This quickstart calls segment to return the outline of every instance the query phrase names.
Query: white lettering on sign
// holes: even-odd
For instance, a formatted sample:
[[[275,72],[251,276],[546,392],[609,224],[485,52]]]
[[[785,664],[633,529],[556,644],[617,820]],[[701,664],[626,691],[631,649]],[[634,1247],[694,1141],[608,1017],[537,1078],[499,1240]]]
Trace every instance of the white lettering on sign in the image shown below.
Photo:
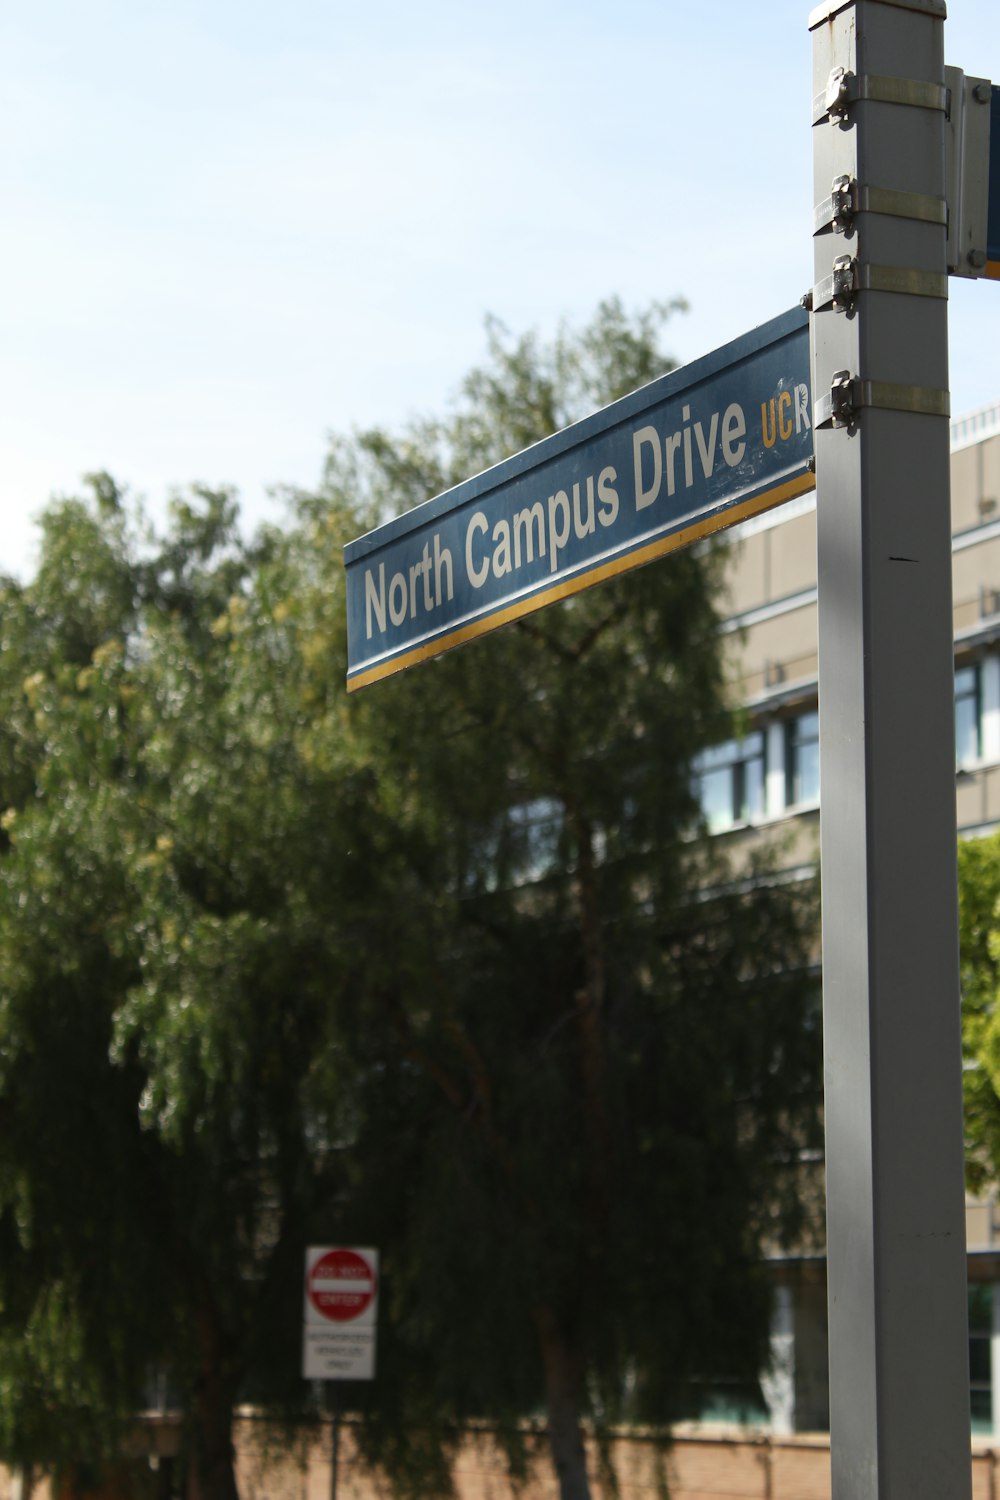
[[[714,410],[706,419],[691,421],[691,407],[685,404],[681,412],[683,427],[673,432],[662,434],[651,424],[633,433],[635,507],[638,512],[654,504],[665,487],[666,497],[673,497],[681,483],[685,489],[692,489],[697,475],[708,481],[714,473],[719,449],[720,413]],[[746,451],[746,421],[741,405],[732,402],[721,416],[721,455],[728,467],[734,467],[742,461]]]
[[[563,488],[548,496],[544,505],[539,501],[516,512],[510,520],[501,517],[490,532],[488,517],[481,511],[474,512],[467,525],[465,551],[466,572],[470,584],[477,589],[484,587],[490,576],[501,579],[538,559],[548,558],[550,574],[558,571],[561,554],[574,536],[579,541],[615,523],[619,513],[619,499],[616,489],[617,471],[609,464],[596,476],[590,475],[572,484],[570,494]]]
[[[743,439],[746,433],[746,420],[742,409],[736,402],[727,407],[723,420],[723,454],[726,464],[731,467],[737,466],[745,456],[746,445]]]
[[[487,517],[481,512],[476,512],[469,522],[466,535],[466,570],[470,583],[477,588],[484,587],[489,575],[489,562],[484,560],[481,567],[476,565],[473,559],[473,548],[478,532],[487,533],[489,524]]]
[[[454,577],[452,556],[448,548],[442,547],[440,535],[434,534],[432,558],[430,542],[425,542],[420,558],[409,566],[407,573],[397,572],[391,575],[387,588],[384,562],[379,564],[377,575],[369,568],[364,572],[366,635],[369,640],[375,627],[380,633],[386,631],[386,611],[393,625],[398,627],[408,618],[414,621],[420,612],[429,613],[441,603],[454,598]]]
[[[748,439],[748,416],[738,401],[700,412],[691,401],[681,404],[679,426],[675,408],[660,417],[672,430],[650,423],[623,434],[624,444],[631,443],[633,516],[711,481],[720,472],[742,466],[750,448],[754,454],[787,442],[810,427],[808,386],[780,380],[775,392],[760,403],[760,438]],[[585,543],[615,526],[621,515],[621,480],[617,468],[609,464],[596,473],[585,474],[546,494],[531,496],[500,518],[485,508],[472,510],[464,524],[464,543],[457,546],[469,588],[482,591],[492,582],[514,581],[519,571],[531,568],[536,579],[539,562],[550,577],[577,560],[573,543]],[[455,565],[452,553],[437,531],[418,554],[387,576],[385,562],[364,569],[364,617],[366,639],[425,618],[431,630],[433,612],[455,600]]]

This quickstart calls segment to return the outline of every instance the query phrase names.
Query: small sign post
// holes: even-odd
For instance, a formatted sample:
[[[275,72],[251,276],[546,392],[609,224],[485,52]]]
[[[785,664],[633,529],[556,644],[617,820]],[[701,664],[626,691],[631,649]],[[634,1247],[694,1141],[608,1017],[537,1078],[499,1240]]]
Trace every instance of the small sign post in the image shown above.
[[[305,1378],[322,1380],[373,1379],[375,1372],[377,1298],[378,1287],[376,1250],[336,1247],[313,1247],[306,1251],[303,1370]]]
[[[305,1379],[329,1382],[327,1402],[331,1420],[331,1461],[330,1500],[336,1500],[339,1456],[339,1409],[334,1382],[348,1379],[371,1380],[375,1374],[376,1332],[378,1292],[378,1253],[375,1249],[350,1247],[312,1247],[306,1250],[305,1269],[303,1342],[303,1371]]]

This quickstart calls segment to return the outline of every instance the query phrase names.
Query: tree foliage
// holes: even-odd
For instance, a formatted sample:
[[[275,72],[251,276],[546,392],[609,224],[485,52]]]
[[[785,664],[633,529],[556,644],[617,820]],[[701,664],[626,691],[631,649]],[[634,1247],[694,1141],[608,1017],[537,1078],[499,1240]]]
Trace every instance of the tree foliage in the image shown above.
[[[231,1411],[244,1396],[292,1413],[308,1403],[298,1372],[303,1248],[310,1243],[376,1243],[384,1254],[379,1380],[356,1393],[365,1450],[401,1490],[447,1490],[449,1447],[468,1418],[495,1422],[519,1473],[524,1416],[544,1410],[564,1496],[586,1493],[581,1424],[666,1419],[682,1409],[692,1382],[753,1375],[768,1326],[760,1247],[795,1215],[794,1163],[815,1122],[817,1056],[809,890],[776,882],[765,864],[729,868],[700,831],[687,768],[696,749],[730,732],[715,609],[718,559],[705,548],[586,594],[351,700],[345,697],[343,542],[661,372],[661,308],[632,319],[610,302],[580,334],[563,329],[550,345],[489,325],[487,355],[446,417],[334,441],[318,492],[291,496],[290,527],[241,542],[231,494],[197,491],[176,501],[165,536],[154,536],[107,475],[45,514],[40,569],[31,584],[0,587],[0,788],[3,804],[0,904],[0,1455],[37,1464],[117,1451],[152,1366],[167,1370],[184,1417],[190,1493],[233,1500]]]
[[[698,832],[688,767],[695,750],[730,733],[717,626],[718,556],[701,548],[564,603],[367,694],[355,722],[421,856],[422,926],[396,942],[380,999],[392,1020],[381,1053],[392,1076],[362,1113],[393,1125],[407,1195],[381,1197],[391,1216],[378,1229],[397,1291],[369,1449],[386,1453],[388,1421],[405,1433],[434,1411],[460,1424],[485,1412],[499,1422],[518,1463],[517,1418],[544,1409],[564,1496],[586,1493],[580,1422],[589,1418],[599,1433],[621,1418],[665,1421],[689,1402],[691,1380],[752,1379],[765,1361],[768,1297],[760,1250],[798,1205],[790,1166],[815,1128],[818,1054],[811,891],[777,884],[767,863],[732,871]],[[394,438],[375,432],[332,454],[325,491],[336,508],[359,494],[372,518],[385,514],[411,474],[430,475],[416,456],[433,450],[436,488],[554,430],[600,390],[614,396],[658,372],[646,326],[638,339],[611,304],[579,341],[564,334],[544,361],[533,345],[492,330],[489,366],[470,375],[452,419]]]
[[[80,1453],[107,1451],[142,1400],[150,1366],[166,1366],[187,1420],[191,1492],[233,1494],[230,1417],[238,1396],[253,1380],[289,1385],[298,1360],[299,1280],[309,1212],[336,1199],[343,1173],[338,1095],[310,1093],[318,1055],[332,1054],[336,992],[347,970],[340,905],[350,881],[342,831],[353,815],[351,775],[311,768],[305,687],[309,669],[279,606],[297,584],[285,544],[275,536],[251,554],[238,543],[232,497],[212,493],[178,503],[162,542],[133,535],[120,498],[102,477],[91,501],[59,505],[46,517],[39,575],[29,588],[7,587],[2,602],[7,842],[0,872],[0,1108],[0,1230],[6,1242],[2,1288],[4,1323],[14,1341],[49,1326],[56,1298],[76,1331],[51,1382],[40,1361],[37,1381],[4,1408],[7,1456],[50,1463],[56,1427]],[[87,1422],[73,1420],[81,1391],[88,1392]]]
[[[1000,1025],[997,1014],[997,1001],[1000,994],[1000,834],[961,841],[958,852],[963,1047],[965,1062],[963,1072],[967,1177],[974,1192],[1000,1178]]]

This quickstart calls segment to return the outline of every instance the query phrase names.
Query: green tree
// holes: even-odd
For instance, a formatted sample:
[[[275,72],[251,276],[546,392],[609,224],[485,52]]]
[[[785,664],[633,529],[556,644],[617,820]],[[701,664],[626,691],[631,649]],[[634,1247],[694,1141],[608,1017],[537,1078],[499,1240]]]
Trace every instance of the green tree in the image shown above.
[[[1000,993],[1000,833],[959,842],[958,850],[963,1048],[965,1061],[963,1072],[967,1178],[974,1192],[1000,1179],[1000,1025],[997,1014],[997,1000]]]
[[[185,1417],[188,1490],[195,1497],[234,1497],[231,1426],[236,1399],[249,1390],[302,1405],[298,1367],[302,1253],[312,1212],[346,1192],[344,1088],[329,1090],[338,994],[355,961],[344,937],[344,914],[352,902],[356,770],[338,746],[335,721],[344,695],[326,717],[326,757],[315,756],[308,649],[283,601],[297,592],[301,570],[277,534],[250,553],[238,540],[232,496],[202,493],[176,503],[165,539],[144,537],[115,486],[99,476],[90,500],[59,503],[44,518],[41,566],[31,586],[5,585],[0,598],[4,856],[0,865],[0,1224],[5,1250],[0,1286],[0,1449],[7,1458],[46,1465],[115,1454],[153,1364],[167,1369]],[[318,1056],[326,1059],[322,1099],[311,1084]],[[323,633],[323,651],[336,651],[337,629]]]
[[[344,695],[343,542],[661,371],[661,308],[632,320],[610,302],[581,333],[513,340],[496,324],[451,416],[335,441],[320,493],[293,496],[293,526],[242,544],[231,494],[198,491],[175,504],[166,537],[152,536],[108,477],[46,514],[38,577],[0,586],[0,794],[0,1240],[0,1456],[41,1463],[116,1453],[151,1364],[169,1370],[185,1419],[189,1493],[204,1500],[233,1500],[232,1409],[241,1396],[300,1412],[305,1394],[298,1372],[303,1245],[336,1240],[380,1245],[384,1268],[379,1381],[357,1393],[367,1455],[403,1489],[445,1491],[455,1434],[473,1416],[496,1422],[516,1473],[525,1460],[522,1418],[543,1409],[564,1497],[586,1495],[581,1426],[677,1413],[692,1379],[747,1376],[760,1366],[768,1310],[760,1246],[797,1208],[793,1166],[815,1118],[817,1045],[809,962],[813,915],[807,889],[774,882],[767,867],[728,868],[699,833],[688,768],[695,749],[730,732],[715,611],[716,557],[703,548],[579,598],[352,700]]]
[[[698,831],[689,768],[693,753],[730,733],[716,611],[718,555],[705,547],[583,595],[362,695],[354,723],[406,840],[418,889],[389,949],[375,947],[367,976],[386,1013],[377,1067],[364,1071],[362,1120],[379,1126],[360,1154],[374,1164],[391,1140],[393,1157],[373,1174],[390,1297],[379,1388],[368,1420],[368,1450],[391,1462],[399,1482],[426,1480],[429,1453],[409,1440],[422,1423],[487,1416],[497,1422],[516,1470],[524,1460],[517,1419],[542,1409],[564,1500],[586,1500],[583,1421],[602,1434],[623,1417],[663,1421],[682,1410],[693,1380],[752,1379],[764,1363],[769,1300],[761,1247],[780,1228],[788,1232],[798,1201],[793,1163],[815,1130],[818,1076],[812,889],[777,883],[767,862],[732,871]],[[456,412],[393,437],[378,430],[334,446],[317,512],[360,510],[372,522],[504,457],[668,367],[656,347],[662,309],[634,324],[611,302],[580,335],[563,330],[548,348],[490,326],[487,364],[467,377]]]

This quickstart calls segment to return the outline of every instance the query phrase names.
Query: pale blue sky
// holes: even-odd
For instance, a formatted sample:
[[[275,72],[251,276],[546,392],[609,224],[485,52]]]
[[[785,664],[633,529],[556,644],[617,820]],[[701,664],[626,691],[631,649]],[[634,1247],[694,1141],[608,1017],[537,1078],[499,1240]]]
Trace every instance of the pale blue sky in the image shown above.
[[[269,513],[268,486],[317,482],[329,432],[441,409],[482,349],[482,316],[494,312],[515,331],[586,318],[600,298],[618,292],[630,307],[683,294],[692,310],[673,324],[667,343],[682,361],[698,356],[795,303],[811,279],[810,4],[794,0],[693,5],[667,0],[511,0],[490,10],[451,0],[346,4],[338,0],[47,0],[0,14],[0,201],[4,202],[0,329],[0,568],[29,569],[33,518],[52,494],[74,492],[84,471],[104,467],[160,508],[171,487],[194,481],[237,485],[249,523]],[[951,284],[953,412],[1000,400],[1000,284]],[[1000,82],[1000,19],[995,0],[951,0],[947,61]]]

